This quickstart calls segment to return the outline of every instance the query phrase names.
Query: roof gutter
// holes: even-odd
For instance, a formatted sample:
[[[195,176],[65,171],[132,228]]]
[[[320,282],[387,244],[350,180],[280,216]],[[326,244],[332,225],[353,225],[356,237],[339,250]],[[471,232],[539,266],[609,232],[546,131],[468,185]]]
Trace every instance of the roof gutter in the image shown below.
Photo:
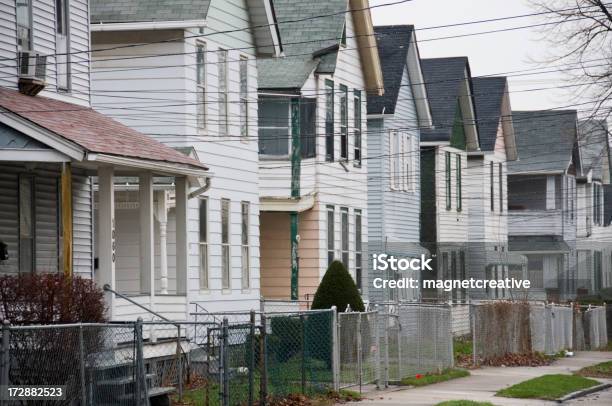
[[[104,22],[90,24],[90,31],[93,32],[131,31],[142,30],[158,30],[179,29],[183,29],[197,27],[202,27],[206,26],[206,20],[187,20],[183,21],[148,21],[138,22],[116,23],[102,23]]]
[[[163,161],[154,161],[143,159],[110,155],[94,153],[88,153],[86,159],[92,162],[101,163],[118,166],[123,166],[133,168],[148,170],[155,172],[171,175],[177,175],[195,177],[208,178],[209,174],[208,170],[204,168],[197,168],[194,166],[190,166],[187,164],[174,163]]]

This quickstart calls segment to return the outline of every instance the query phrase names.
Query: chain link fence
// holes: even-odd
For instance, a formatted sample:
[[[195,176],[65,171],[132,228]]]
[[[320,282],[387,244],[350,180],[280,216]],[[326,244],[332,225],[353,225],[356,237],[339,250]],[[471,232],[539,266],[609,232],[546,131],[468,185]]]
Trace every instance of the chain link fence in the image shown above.
[[[590,307],[583,312],[576,306],[548,304],[537,302],[525,302],[493,301],[493,302],[472,303],[471,314],[473,349],[473,363],[487,362],[509,354],[523,354],[538,352],[551,355],[564,350],[574,349],[579,350],[604,348],[607,344],[606,307]]]
[[[340,344],[339,361],[339,387],[357,387],[361,390],[364,385],[375,384],[379,386],[387,386],[391,383],[397,383],[406,377],[440,371],[453,366],[452,318],[450,306],[415,303],[374,306],[376,310],[362,313],[342,313],[338,315],[338,335]]]

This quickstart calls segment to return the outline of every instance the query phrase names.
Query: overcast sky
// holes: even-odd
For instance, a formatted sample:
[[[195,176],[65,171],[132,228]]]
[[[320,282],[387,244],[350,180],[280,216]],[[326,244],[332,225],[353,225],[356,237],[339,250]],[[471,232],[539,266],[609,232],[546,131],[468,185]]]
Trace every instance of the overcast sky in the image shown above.
[[[550,55],[548,43],[543,39],[544,33],[542,27],[515,30],[504,32],[429,41],[429,39],[543,23],[542,17],[526,17],[491,23],[471,24],[458,27],[435,29],[423,29],[429,27],[501,17],[529,14],[535,12],[525,0],[414,0],[405,3],[372,9],[374,25],[405,24],[414,24],[417,30],[417,37],[422,58],[458,56],[468,56],[473,76],[491,74],[501,74],[505,72],[546,67],[537,61],[545,60],[545,55]],[[527,89],[546,88],[562,85],[564,77],[558,73],[509,77],[512,108],[517,110],[545,109],[573,104],[567,90],[553,89],[523,92]],[[370,0],[371,6],[389,3],[396,0]]]

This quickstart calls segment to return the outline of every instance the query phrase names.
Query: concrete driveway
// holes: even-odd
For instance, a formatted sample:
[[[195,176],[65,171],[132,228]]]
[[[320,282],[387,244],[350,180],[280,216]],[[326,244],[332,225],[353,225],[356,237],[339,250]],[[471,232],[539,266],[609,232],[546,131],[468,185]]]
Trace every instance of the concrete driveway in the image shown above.
[[[471,371],[471,376],[420,388],[402,389],[397,388],[384,391],[372,392],[365,395],[364,405],[394,405],[398,406],[413,405],[430,406],[446,400],[462,400],[487,401],[497,405],[527,406],[534,405],[553,405],[558,403],[546,401],[503,398],[494,396],[497,391],[525,380],[547,374],[569,374],[585,366],[612,360],[612,352],[577,352],[574,357],[557,360],[553,365],[541,367],[490,367]],[[612,391],[608,390],[591,396],[592,401],[578,400],[566,404],[585,405],[612,405]],[[597,379],[603,382],[608,380]]]

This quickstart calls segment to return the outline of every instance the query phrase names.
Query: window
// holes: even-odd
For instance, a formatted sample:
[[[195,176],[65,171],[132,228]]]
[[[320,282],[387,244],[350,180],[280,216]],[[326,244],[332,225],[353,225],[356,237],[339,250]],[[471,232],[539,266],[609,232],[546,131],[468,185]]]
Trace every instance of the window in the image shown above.
[[[221,226],[222,268],[222,289],[230,289],[230,201],[227,199],[221,199]]]
[[[242,289],[248,289],[250,286],[250,276],[249,253],[249,202],[242,202],[241,207],[241,237],[242,277]]]
[[[572,221],[573,222],[575,218],[575,210],[574,206],[575,198],[575,184],[574,180],[570,177],[570,202],[569,200],[570,206],[570,217]]]
[[[326,151],[326,161],[333,162],[334,160],[334,82],[330,80],[325,80],[326,96],[326,104],[325,127]]]
[[[499,210],[500,214],[503,213],[504,209],[503,184],[504,186],[503,177],[504,177],[503,172],[503,165],[502,163],[498,163],[498,175],[499,201]]]
[[[465,252],[460,250],[459,255],[459,273],[460,271],[459,279],[461,280],[465,280],[467,275],[466,274],[466,269]],[[464,299],[466,298],[466,294],[467,288],[461,288],[460,291],[460,295],[459,299]]]
[[[494,163],[490,161],[490,209],[493,213],[495,210],[495,198],[494,193],[495,189],[494,180]]]
[[[359,167],[361,166],[362,152],[361,154],[362,132],[362,98],[361,91],[357,89],[354,89],[354,166]]]
[[[461,155],[457,154],[456,157],[456,199],[457,211],[462,211],[462,160]]]
[[[34,177],[29,175],[21,175],[19,178],[19,272],[24,273],[30,273],[35,271],[35,214],[34,191]]]
[[[348,88],[344,85],[340,85],[340,128],[341,132],[340,137],[340,141],[341,145],[340,154],[341,159],[348,160]]]
[[[347,45],[347,31],[346,22],[343,28],[341,39],[341,41],[340,43],[342,47],[346,47]]]
[[[334,224],[335,226],[334,206],[328,205],[327,208],[327,240],[328,262],[328,266],[333,262],[335,255],[335,229]]]
[[[201,199],[199,202],[199,244],[200,266],[199,279],[200,289],[209,289],[208,258],[208,199]]]
[[[300,126],[301,154],[302,158],[311,158],[316,156],[316,135],[317,131],[316,114],[316,106],[317,108],[316,98],[301,98],[300,105]]]
[[[341,247],[342,253],[341,255],[342,261],[346,268],[349,269],[349,220],[348,222],[349,216],[349,209],[345,207],[340,209],[341,213]]]
[[[32,14],[32,4],[31,0],[16,0],[16,12],[17,34],[17,45],[22,50],[32,50],[33,31]]]
[[[55,0],[56,32],[56,56],[57,88],[64,90],[68,90],[70,86],[70,82],[69,77],[70,73],[69,44],[69,23],[68,0]]]
[[[458,279],[457,258],[457,253],[454,251],[451,252],[450,269],[450,280],[454,280]],[[456,300],[458,297],[457,298],[458,290],[453,288],[451,297]]]
[[[198,128],[204,129],[206,126],[207,116],[206,118],[207,109],[206,102],[207,98],[206,85],[206,51],[206,44],[202,42],[198,42],[196,45],[196,66],[197,98],[197,120]]]
[[[404,173],[404,178],[402,183],[404,191],[414,191],[415,175],[415,161],[414,156],[415,150],[413,144],[414,138],[407,134],[403,134],[402,139],[402,154],[401,158],[402,166]]]
[[[248,60],[246,56],[241,56],[239,63],[240,96],[240,134],[243,138],[248,136]]]
[[[218,57],[218,89],[219,97],[218,95],[219,107],[219,132],[224,135],[228,135],[228,85],[227,81],[228,67],[228,50],[221,49],[217,51]]]
[[[355,270],[356,284],[359,290],[362,288],[362,245],[362,213],[360,209],[355,209]]]
[[[450,210],[452,208],[451,191],[451,156],[450,152],[445,152],[445,178],[446,200],[446,210]]]
[[[400,140],[400,134],[396,131],[391,131],[389,139],[390,147],[389,153],[390,165],[390,188],[393,190],[397,190],[400,188],[401,166]]]
[[[259,153],[263,155],[278,156],[289,156],[290,130],[290,98],[276,97],[260,97],[258,105],[259,112],[258,123],[258,131]]]

